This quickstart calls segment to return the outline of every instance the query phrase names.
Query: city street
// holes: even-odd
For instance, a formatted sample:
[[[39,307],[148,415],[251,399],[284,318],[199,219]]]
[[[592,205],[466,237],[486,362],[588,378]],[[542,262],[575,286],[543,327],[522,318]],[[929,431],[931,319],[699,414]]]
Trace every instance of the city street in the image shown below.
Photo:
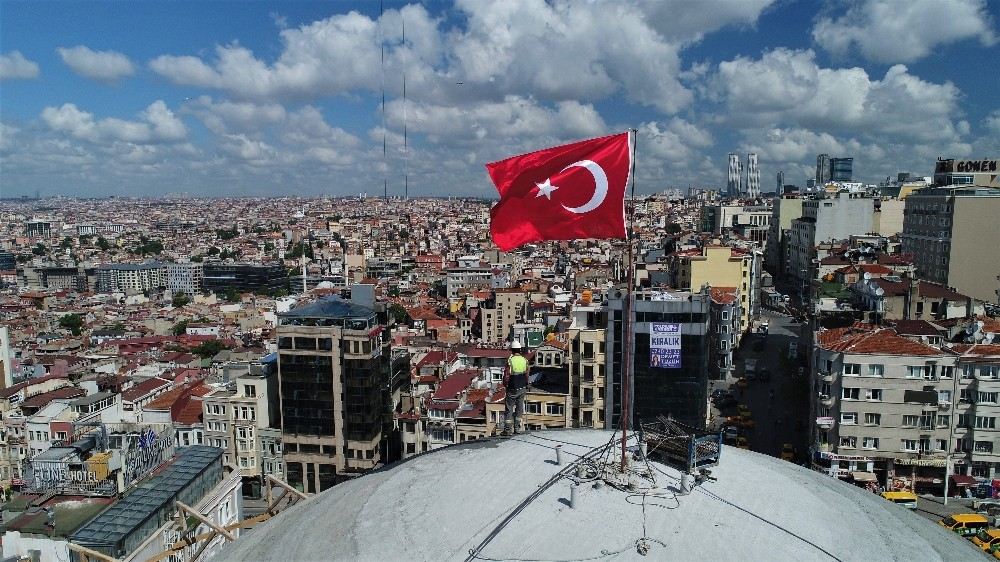
[[[798,345],[798,336],[801,325],[788,316],[769,311],[763,311],[761,318],[769,323],[769,334],[749,334],[744,337],[740,348],[735,355],[738,375],[744,375],[745,360],[752,359],[756,361],[757,380],[749,381],[744,389],[734,384],[732,389],[738,403],[746,406],[751,410],[754,427],[750,429],[741,429],[741,435],[746,437],[751,450],[779,457],[784,443],[791,443],[796,451],[795,462],[802,463],[807,460],[808,418],[808,381],[806,375],[799,375],[800,360],[788,356],[789,345]],[[735,415],[735,408],[727,408],[722,415]]]

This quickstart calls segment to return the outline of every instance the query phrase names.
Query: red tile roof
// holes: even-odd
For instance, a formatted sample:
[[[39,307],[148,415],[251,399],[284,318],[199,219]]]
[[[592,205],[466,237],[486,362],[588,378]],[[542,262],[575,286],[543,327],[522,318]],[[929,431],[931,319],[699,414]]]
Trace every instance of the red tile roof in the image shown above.
[[[454,372],[440,383],[433,396],[433,400],[453,400],[458,398],[462,391],[467,389],[472,382],[481,372],[477,369],[465,369]]]
[[[922,336],[943,336],[942,331],[931,323],[924,320],[897,320],[894,326],[895,330],[901,335]]]
[[[1000,356],[1000,344],[956,344],[951,347],[952,350],[964,356]]]
[[[171,383],[169,381],[155,377],[153,377],[137,384],[126,390],[122,394],[123,401],[134,401],[145,396],[162,387]]]
[[[53,401],[57,399],[64,399],[81,397],[87,394],[81,389],[76,387],[68,386],[32,396],[23,401],[20,405],[21,407],[36,408],[41,408]]]
[[[710,287],[710,294],[712,301],[718,304],[731,304],[737,300],[737,287]]]
[[[194,425],[202,422],[203,415],[202,398],[191,397],[179,412],[172,414],[172,421],[179,424],[188,425]]]
[[[944,355],[942,351],[932,346],[914,341],[900,336],[892,329],[879,329],[875,331],[856,333],[845,332],[839,339],[821,337],[820,346],[830,351],[858,354],[898,355],[911,356],[929,356]]]

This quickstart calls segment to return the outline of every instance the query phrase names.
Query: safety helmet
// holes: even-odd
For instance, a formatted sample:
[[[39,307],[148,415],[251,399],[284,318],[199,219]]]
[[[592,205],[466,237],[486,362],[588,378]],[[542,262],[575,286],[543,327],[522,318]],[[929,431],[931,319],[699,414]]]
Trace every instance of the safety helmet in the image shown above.
[[[515,351],[517,351],[521,350],[521,345],[519,341],[513,341],[511,345],[511,349]]]

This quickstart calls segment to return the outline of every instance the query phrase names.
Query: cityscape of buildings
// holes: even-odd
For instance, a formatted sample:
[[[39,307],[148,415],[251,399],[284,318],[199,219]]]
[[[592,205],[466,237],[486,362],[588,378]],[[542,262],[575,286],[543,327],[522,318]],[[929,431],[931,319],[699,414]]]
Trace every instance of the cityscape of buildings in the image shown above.
[[[237,536],[245,508],[283,485],[303,496],[323,492],[413,456],[498,435],[505,421],[505,374],[512,341],[526,347],[532,378],[525,400],[525,428],[540,435],[551,429],[607,430],[668,417],[686,426],[720,433],[733,446],[783,458],[848,485],[933,494],[990,488],[1000,475],[1000,254],[987,241],[1000,209],[996,161],[937,160],[934,176],[867,185],[850,182],[851,159],[818,155],[814,188],[789,186],[761,195],[755,154],[749,154],[744,191],[740,160],[730,155],[728,189],[659,193],[626,201],[634,219],[635,286],[629,287],[626,242],[591,240],[538,243],[507,254],[494,248],[489,236],[489,202],[466,199],[298,198],[242,199],[17,199],[0,201],[0,481],[4,497],[4,551],[21,556],[104,556],[119,560],[142,560],[168,550],[179,559],[207,558]],[[679,364],[668,368],[650,361],[655,329],[679,325]],[[202,549],[185,542],[170,513],[183,504],[199,515],[191,525],[214,536]]]

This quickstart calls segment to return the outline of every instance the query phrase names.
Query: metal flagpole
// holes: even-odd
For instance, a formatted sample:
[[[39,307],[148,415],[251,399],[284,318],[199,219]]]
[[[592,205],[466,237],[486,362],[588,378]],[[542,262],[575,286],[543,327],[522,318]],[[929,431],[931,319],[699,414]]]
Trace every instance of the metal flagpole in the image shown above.
[[[633,351],[634,343],[634,282],[635,270],[633,242],[633,233],[635,182],[635,157],[637,134],[637,129],[629,129],[631,158],[629,175],[631,183],[629,201],[633,207],[626,213],[626,239],[628,247],[627,296],[625,303],[627,309],[624,315],[623,340],[622,397],[622,405],[621,424],[622,428],[621,451],[621,472],[624,473],[626,469],[627,434],[631,409],[631,401],[630,390],[634,365]]]

